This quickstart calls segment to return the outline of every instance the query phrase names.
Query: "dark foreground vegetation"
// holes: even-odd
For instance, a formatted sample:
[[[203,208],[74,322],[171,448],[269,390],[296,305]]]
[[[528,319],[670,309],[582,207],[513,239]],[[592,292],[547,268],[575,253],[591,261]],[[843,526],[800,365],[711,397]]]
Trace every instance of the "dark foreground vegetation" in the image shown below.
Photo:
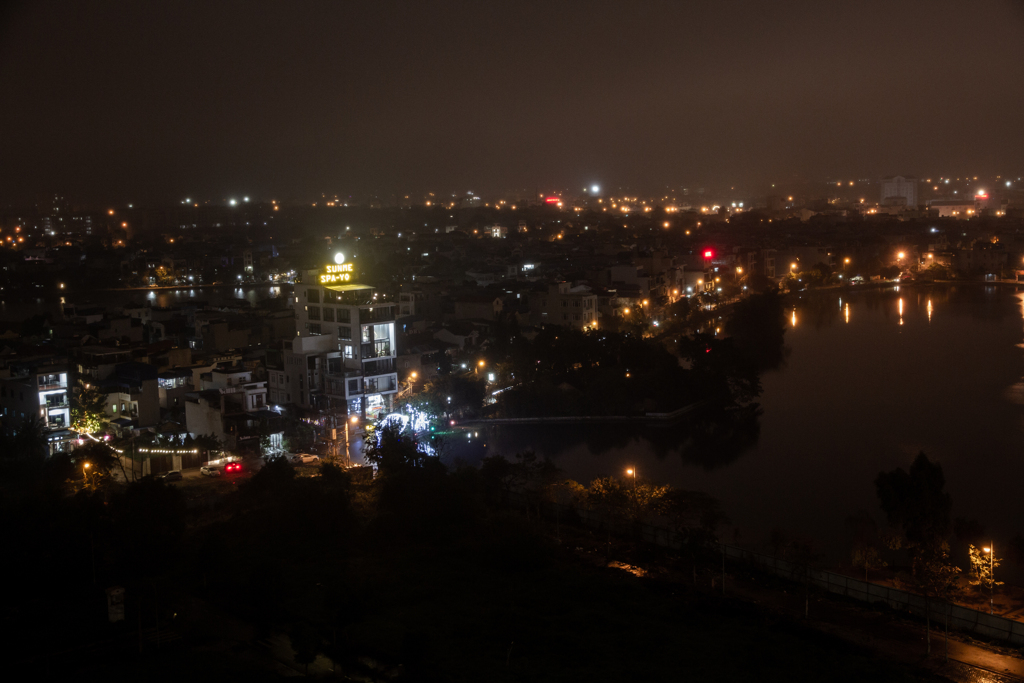
[[[571,513],[554,524],[532,512],[531,497],[567,492],[564,500],[595,504],[627,521],[648,514],[692,513],[695,532],[681,565],[714,572],[714,559],[705,555],[718,514],[712,500],[641,483],[637,490],[611,480],[580,488],[562,480],[550,466],[524,455],[513,463],[447,470],[434,459],[408,457],[408,445],[399,441],[378,455],[382,473],[371,482],[325,464],[317,477],[299,477],[287,463],[273,462],[212,509],[188,509],[179,489],[148,480],[122,488],[110,483],[67,496],[61,483],[40,477],[5,497],[3,539],[10,580],[2,623],[8,669],[28,675],[111,680],[260,680],[277,678],[282,671],[269,644],[290,641],[294,654],[290,670],[365,680],[467,681],[722,680],[912,680],[909,674],[786,617],[699,591],[683,582],[644,578],[607,566],[605,534],[574,525]],[[105,588],[122,585],[127,593],[125,621],[108,624]],[[329,675],[319,654],[333,659],[337,670]]]

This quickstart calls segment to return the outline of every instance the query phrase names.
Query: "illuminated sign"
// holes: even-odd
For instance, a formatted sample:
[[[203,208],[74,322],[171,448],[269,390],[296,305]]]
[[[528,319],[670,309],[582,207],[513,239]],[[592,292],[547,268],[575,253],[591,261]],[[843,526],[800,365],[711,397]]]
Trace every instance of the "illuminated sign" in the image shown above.
[[[713,258],[713,254],[712,250],[706,250],[704,253],[704,257],[705,259],[709,259]]]
[[[550,196],[545,199],[545,203],[550,205],[551,204],[556,204],[561,202],[561,198],[556,196]]]
[[[351,282],[354,270],[354,264],[350,262],[346,264],[344,254],[337,252],[334,257],[335,264],[325,265],[319,277],[319,284],[324,285],[331,285]]]

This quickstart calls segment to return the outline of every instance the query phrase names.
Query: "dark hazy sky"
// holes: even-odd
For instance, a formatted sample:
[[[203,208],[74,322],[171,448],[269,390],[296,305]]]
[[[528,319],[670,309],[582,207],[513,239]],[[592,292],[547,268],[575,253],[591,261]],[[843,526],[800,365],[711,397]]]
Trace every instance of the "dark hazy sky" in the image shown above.
[[[701,183],[765,183],[795,178],[870,177],[892,173],[1020,173],[1024,160],[1024,5],[1017,1],[927,2],[726,1],[704,2],[241,2],[116,2],[92,1],[7,5],[0,15],[0,198],[10,202],[57,190],[79,200],[173,200],[196,195],[214,199],[234,194],[281,198],[330,191],[496,190],[512,187],[659,186]]]

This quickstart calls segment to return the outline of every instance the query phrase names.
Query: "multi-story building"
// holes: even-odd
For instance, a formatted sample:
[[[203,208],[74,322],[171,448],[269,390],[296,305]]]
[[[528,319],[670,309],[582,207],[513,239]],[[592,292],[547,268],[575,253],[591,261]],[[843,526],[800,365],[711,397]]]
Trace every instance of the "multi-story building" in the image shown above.
[[[160,396],[157,367],[147,363],[130,362],[117,365],[111,375],[107,379],[97,382],[97,388],[106,394],[106,414],[113,419],[129,420],[133,428],[142,428],[156,426],[160,420]]]
[[[911,176],[889,176],[882,179],[881,184],[881,205],[902,204],[909,208],[914,208],[918,206],[917,189],[918,178]]]
[[[68,392],[68,370],[66,366],[16,362],[9,364],[7,370],[11,376],[0,378],[0,415],[5,422],[15,425],[36,415],[46,430],[50,453],[69,451],[73,434],[70,430],[70,410]]]
[[[391,411],[398,388],[396,365],[397,352],[395,331],[396,305],[370,286],[353,282],[354,265],[339,254],[320,273],[308,272],[300,284],[296,284],[293,302],[297,338],[290,349],[284,349],[279,368],[269,370],[277,375],[274,386],[280,397],[282,389],[289,402],[303,407],[337,410],[344,404],[347,414],[374,418]],[[325,337],[325,339],[303,339],[310,337]]]
[[[598,296],[588,287],[583,286],[574,288],[567,282],[561,282],[549,286],[548,291],[532,293],[528,300],[531,322],[536,325],[550,324],[579,329],[597,328],[599,315],[598,308]]]
[[[267,392],[267,381],[253,381],[250,371],[236,367],[215,369],[201,375],[200,390],[188,393],[185,404],[187,429],[194,436],[212,434],[230,451],[248,443],[255,451],[259,446],[259,441],[264,436],[269,437],[271,450],[281,450],[283,436],[279,414],[268,409]]]
[[[126,348],[102,346],[85,346],[78,349],[76,355],[78,376],[83,382],[88,383],[108,378],[113,373],[115,368],[120,363],[129,362],[133,359],[130,350]]]

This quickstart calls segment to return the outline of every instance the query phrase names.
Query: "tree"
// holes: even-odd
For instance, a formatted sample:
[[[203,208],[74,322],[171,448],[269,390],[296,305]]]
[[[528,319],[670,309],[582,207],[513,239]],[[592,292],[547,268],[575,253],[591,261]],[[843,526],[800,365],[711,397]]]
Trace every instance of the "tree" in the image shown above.
[[[953,598],[959,589],[959,580],[960,568],[949,563],[948,544],[942,543],[923,547],[915,554],[912,569],[912,588],[925,598],[926,634],[926,651],[930,656],[930,630],[931,600],[938,599],[947,601]]]
[[[93,488],[97,488],[105,483],[114,469],[119,467],[124,475],[122,463],[112,448],[105,442],[90,441],[74,450],[75,460],[83,464],[79,466],[84,468],[84,462],[89,464],[87,480],[87,485]],[[127,482],[127,473],[125,477]]]
[[[876,570],[888,566],[886,562],[880,558],[877,545],[879,540],[877,525],[867,512],[862,510],[848,518],[845,523],[846,528],[851,541],[851,559],[854,567],[864,569],[864,580],[868,581],[868,570]]]
[[[680,550],[690,557],[694,585],[697,585],[697,563],[700,558],[710,556],[717,542],[717,528],[723,523],[729,522],[718,500],[702,492],[693,492],[669,488],[662,497],[659,505],[661,514],[668,518],[672,528],[680,542]]]
[[[365,438],[363,450],[365,460],[375,466],[382,475],[394,474],[412,468],[421,467],[428,456],[419,447],[416,436],[412,431],[395,422],[390,422],[378,426],[376,430]]]
[[[50,453],[46,439],[46,428],[41,418],[34,413],[21,421],[7,440],[10,446],[11,452],[14,456],[39,462],[45,460]]]
[[[99,431],[106,420],[106,395],[93,386],[88,387],[72,395],[71,420],[73,429],[90,434]]]
[[[875,481],[877,495],[890,526],[900,533],[906,545],[914,553],[923,548],[935,549],[945,543],[952,531],[951,511],[952,501],[950,494],[944,490],[945,480],[941,465],[931,462],[922,451],[914,460],[908,472],[900,468],[879,474]]]
[[[993,589],[995,585],[1003,585],[1004,582],[994,580],[994,569],[1001,565],[1001,560],[995,555],[994,547],[988,546],[980,548],[972,544],[968,547],[970,564],[969,584],[983,590],[988,587],[990,594],[990,602]]]

